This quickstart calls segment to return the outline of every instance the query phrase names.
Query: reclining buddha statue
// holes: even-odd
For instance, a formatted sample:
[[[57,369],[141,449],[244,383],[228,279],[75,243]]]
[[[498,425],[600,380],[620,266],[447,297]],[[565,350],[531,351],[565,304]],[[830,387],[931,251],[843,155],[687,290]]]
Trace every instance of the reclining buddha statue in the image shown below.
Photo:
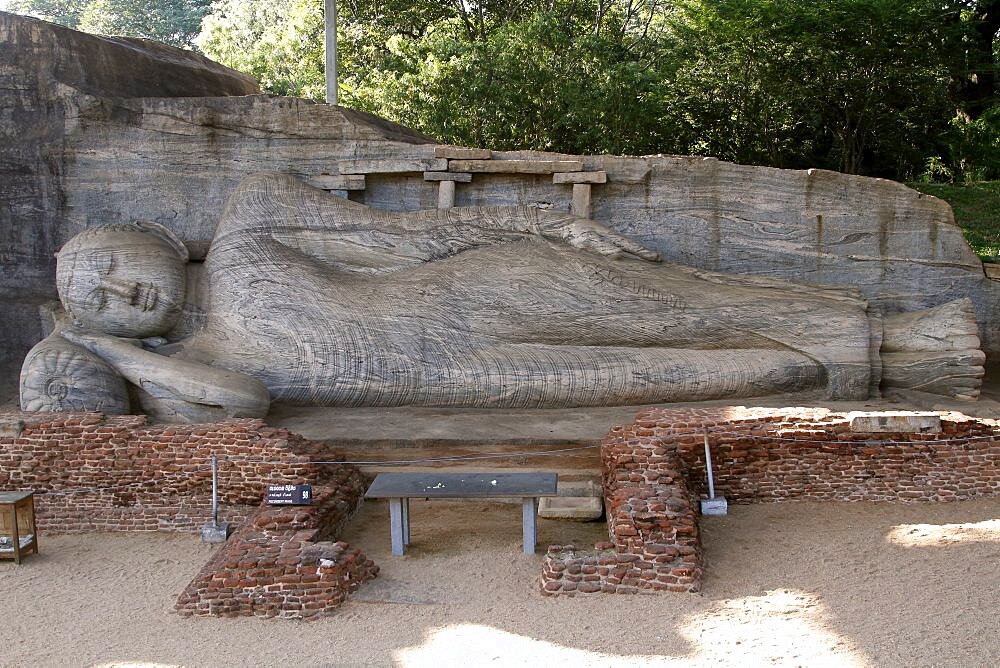
[[[285,175],[265,174],[248,177],[231,193],[195,286],[186,286],[188,250],[169,230],[154,223],[116,224],[86,229],[66,243],[57,256],[57,286],[66,319],[27,355],[22,371],[21,400],[25,410],[96,410],[127,413],[131,404],[163,420],[200,421],[265,414],[271,402],[324,406],[430,406],[520,408],[599,406],[749,397],[817,389],[832,399],[866,399],[883,384],[969,398],[977,397],[984,361],[968,299],[925,311],[883,316],[854,291],[717,273],[661,262],[657,254],[591,220],[527,207],[461,208],[405,213],[382,212],[313,188]]]

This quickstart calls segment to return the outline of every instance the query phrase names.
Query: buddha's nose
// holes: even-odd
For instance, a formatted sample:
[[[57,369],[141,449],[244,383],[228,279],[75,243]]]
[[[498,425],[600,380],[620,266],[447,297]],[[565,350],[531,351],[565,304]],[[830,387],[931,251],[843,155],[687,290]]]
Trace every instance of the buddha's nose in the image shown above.
[[[102,286],[105,290],[123,298],[129,303],[133,303],[139,293],[139,283],[132,281],[124,281],[108,277],[105,277],[102,282]]]

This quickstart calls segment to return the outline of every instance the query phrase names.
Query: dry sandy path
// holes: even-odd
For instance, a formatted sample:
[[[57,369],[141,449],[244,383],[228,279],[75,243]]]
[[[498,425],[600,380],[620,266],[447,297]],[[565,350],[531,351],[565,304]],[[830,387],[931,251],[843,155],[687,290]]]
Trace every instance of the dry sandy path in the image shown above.
[[[42,554],[17,567],[0,563],[0,596],[5,614],[0,629],[0,665],[258,665],[553,666],[772,665],[991,666],[1000,658],[1000,498],[950,504],[798,503],[733,507],[730,517],[704,519],[708,577],[701,595],[605,596],[548,599],[536,590],[541,557],[520,555],[518,507],[456,502],[423,502],[412,505],[413,546],[405,558],[389,557],[385,504],[367,504],[344,538],[366,550],[382,567],[380,579],[365,586],[336,616],[313,622],[255,619],[184,619],[170,611],[174,598],[211,553],[194,536],[162,534],[102,534],[42,537]],[[541,521],[542,543],[594,540],[603,526]]]

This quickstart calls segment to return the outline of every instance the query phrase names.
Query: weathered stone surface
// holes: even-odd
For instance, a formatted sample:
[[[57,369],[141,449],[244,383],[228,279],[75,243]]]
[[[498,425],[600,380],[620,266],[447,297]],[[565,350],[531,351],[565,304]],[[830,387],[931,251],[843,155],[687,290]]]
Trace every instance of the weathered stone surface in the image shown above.
[[[0,42],[5,46],[0,52],[0,63],[20,69],[35,69],[35,75],[94,96],[135,97],[189,97],[259,94],[260,89],[253,78],[219,64],[197,53],[142,39],[91,35],[32,18],[0,12]]]
[[[454,206],[455,198],[455,181],[440,181],[439,186],[438,209],[449,209]]]
[[[422,159],[366,159],[342,160],[338,162],[338,167],[341,174],[383,174],[421,172],[446,170],[448,166],[448,161],[444,159],[430,158]]]
[[[883,334],[881,349],[882,374],[882,387],[887,390],[898,389],[923,391],[966,399],[978,398],[985,371],[985,356],[980,349],[980,340],[972,302],[966,298],[930,309],[885,317],[882,322]]]
[[[889,353],[883,354],[883,387],[890,389],[896,388],[940,394],[961,399],[978,399],[984,374],[985,354],[978,350],[962,350],[956,351]]]
[[[573,215],[589,218],[591,213],[591,185],[588,183],[575,183],[572,187],[572,200],[570,209]]]
[[[0,417],[0,438],[18,438],[22,435],[24,428],[24,421],[13,417],[5,416]]]
[[[859,433],[941,433],[941,416],[936,413],[921,413],[901,411],[880,411],[878,412],[851,412],[847,416],[852,432]]]
[[[112,415],[127,414],[130,408],[128,392],[124,379],[112,366],[93,353],[64,339],[58,333],[54,333],[33,347],[26,357],[22,366],[20,384],[20,405],[23,410],[33,412],[100,412]]]
[[[607,172],[603,171],[579,172],[562,172],[553,174],[553,184],[602,184],[607,182]]]
[[[488,173],[525,174],[552,174],[558,172],[571,172],[583,170],[583,162],[579,160],[523,160],[513,159],[511,160],[453,160],[449,162],[449,169],[458,172]]]
[[[109,39],[83,33],[0,11],[0,249],[0,360],[17,360],[46,335],[37,307],[55,298],[54,253],[69,237],[87,226],[150,219],[164,224],[188,242],[210,240],[227,193],[247,173],[274,168],[308,176],[332,170],[336,160],[355,157],[359,145],[370,155],[397,154],[395,143],[428,143],[428,138],[369,114],[297,100],[254,95],[258,89],[251,79],[189,52],[139,40]]]
[[[560,496],[558,497],[543,497],[539,500],[538,513],[539,517],[550,519],[559,519],[583,521],[588,521],[600,518],[603,513],[603,502],[601,496],[588,496],[576,497]]]
[[[436,146],[434,154],[436,158],[477,160],[489,160],[492,156],[492,150],[484,149],[446,145]]]
[[[347,191],[364,190],[366,186],[366,180],[364,175],[338,175],[322,174],[307,178],[306,181],[311,186],[325,190],[342,190]]]
[[[432,172],[424,172],[424,180],[436,182],[445,181],[451,181],[463,183],[468,183],[472,181],[472,173],[446,172]]]

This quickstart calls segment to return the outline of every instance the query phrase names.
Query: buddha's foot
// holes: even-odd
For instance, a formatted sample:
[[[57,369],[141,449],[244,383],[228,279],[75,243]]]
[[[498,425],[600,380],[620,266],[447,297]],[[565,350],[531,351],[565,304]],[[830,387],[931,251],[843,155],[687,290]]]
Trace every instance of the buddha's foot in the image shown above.
[[[883,390],[902,389],[914,390],[963,399],[973,400],[978,398],[984,374],[985,355],[981,350],[974,310],[970,299],[965,298],[922,311],[886,316],[883,321],[883,341],[881,349]]]

